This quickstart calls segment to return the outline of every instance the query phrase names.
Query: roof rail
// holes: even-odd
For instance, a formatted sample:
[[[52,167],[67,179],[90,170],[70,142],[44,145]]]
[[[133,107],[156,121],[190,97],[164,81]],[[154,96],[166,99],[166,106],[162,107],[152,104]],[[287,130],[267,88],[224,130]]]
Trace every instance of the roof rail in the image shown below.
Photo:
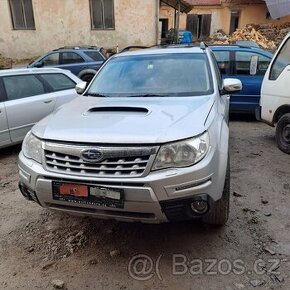
[[[244,45],[237,44],[233,43],[228,43],[230,44],[211,44],[208,46],[213,47],[236,47],[241,48],[256,49],[261,49],[261,47],[248,46]]]
[[[146,49],[151,47],[145,46],[129,46],[127,47],[126,47],[119,52],[119,53],[123,53],[131,50],[132,49]]]
[[[200,49],[204,50],[209,47],[208,46],[206,43],[202,42],[200,44]]]
[[[197,46],[196,43],[192,42],[188,43],[166,43],[157,45],[157,47],[164,48],[183,48],[188,47],[188,48],[192,47],[196,47]]]
[[[62,49],[76,49],[74,50],[83,49],[96,49],[99,47],[95,46],[91,45],[91,46],[89,45],[87,46],[66,46],[55,49],[53,51],[61,50]]]

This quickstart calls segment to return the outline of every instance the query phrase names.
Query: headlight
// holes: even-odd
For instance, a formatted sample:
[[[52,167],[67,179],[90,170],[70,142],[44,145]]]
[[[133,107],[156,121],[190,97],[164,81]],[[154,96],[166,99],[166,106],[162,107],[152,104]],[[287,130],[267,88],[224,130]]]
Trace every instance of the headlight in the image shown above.
[[[152,170],[164,169],[165,168],[187,167],[192,165],[198,162],[203,159],[206,155],[208,151],[209,147],[209,135],[206,131],[205,133],[197,137],[174,143],[168,144],[161,146],[156,158],[155,162],[154,162]]]
[[[30,132],[29,132],[24,139],[22,146],[22,149],[23,153],[27,158],[32,159],[39,163],[41,163],[42,151],[42,142],[37,138]]]

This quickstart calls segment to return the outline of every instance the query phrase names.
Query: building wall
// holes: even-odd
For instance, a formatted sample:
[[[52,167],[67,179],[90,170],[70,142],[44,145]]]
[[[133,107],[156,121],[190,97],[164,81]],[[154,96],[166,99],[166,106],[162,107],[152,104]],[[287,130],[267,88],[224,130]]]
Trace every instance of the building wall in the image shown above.
[[[282,24],[288,22],[290,22],[290,16],[284,17],[281,18],[276,20],[266,19],[266,14],[268,11],[266,6],[262,5],[257,5],[253,7],[253,9],[252,10],[250,5],[246,6],[244,6],[242,12],[241,11],[240,26],[242,27],[248,23],[258,24],[269,23]]]
[[[250,5],[236,5],[232,6],[228,5],[224,6],[195,6],[189,14],[212,14],[211,30],[211,34],[212,34],[221,28],[225,33],[229,34],[231,15],[231,10],[240,10],[240,15],[239,28],[243,27],[247,24],[262,24],[269,23],[282,24],[290,21],[290,16],[282,18],[278,20],[274,20],[266,19],[267,9],[266,5],[260,4],[254,4]],[[169,18],[169,23],[172,24],[169,28],[173,28],[174,24],[174,10],[169,7],[161,7],[160,14],[160,18]],[[180,16],[180,29],[182,30],[186,29],[186,21],[187,15],[182,13]]]
[[[124,47],[130,45],[152,45],[156,43],[157,33],[157,24],[159,5],[157,0],[115,0],[114,8],[115,12],[115,30],[91,30],[91,22],[90,15],[89,0],[33,0],[33,6],[36,30],[13,30],[8,0],[0,0],[0,17],[1,21],[0,30],[0,53],[8,57],[17,58],[23,58],[37,56],[52,49],[64,46],[85,45],[96,45],[102,47],[115,47],[118,43],[119,47]]]

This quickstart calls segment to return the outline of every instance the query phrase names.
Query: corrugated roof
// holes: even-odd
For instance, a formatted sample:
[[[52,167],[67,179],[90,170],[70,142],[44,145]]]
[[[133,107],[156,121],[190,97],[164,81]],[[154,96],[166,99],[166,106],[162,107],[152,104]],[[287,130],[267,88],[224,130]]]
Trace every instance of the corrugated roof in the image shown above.
[[[290,15],[290,0],[266,0],[266,3],[267,5],[272,18],[274,19]]]
[[[187,13],[191,11],[192,10],[192,6],[189,2],[189,1],[186,0],[162,0],[160,1],[167,5],[172,7],[177,10],[178,10],[178,5],[179,1],[180,1],[180,11],[183,13]]]

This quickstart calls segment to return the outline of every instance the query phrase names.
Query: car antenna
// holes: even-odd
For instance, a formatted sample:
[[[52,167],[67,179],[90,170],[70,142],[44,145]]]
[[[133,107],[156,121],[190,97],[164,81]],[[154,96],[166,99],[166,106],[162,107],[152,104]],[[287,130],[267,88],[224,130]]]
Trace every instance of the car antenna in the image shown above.
[[[206,43],[202,42],[200,44],[200,49],[205,50],[208,46]]]

